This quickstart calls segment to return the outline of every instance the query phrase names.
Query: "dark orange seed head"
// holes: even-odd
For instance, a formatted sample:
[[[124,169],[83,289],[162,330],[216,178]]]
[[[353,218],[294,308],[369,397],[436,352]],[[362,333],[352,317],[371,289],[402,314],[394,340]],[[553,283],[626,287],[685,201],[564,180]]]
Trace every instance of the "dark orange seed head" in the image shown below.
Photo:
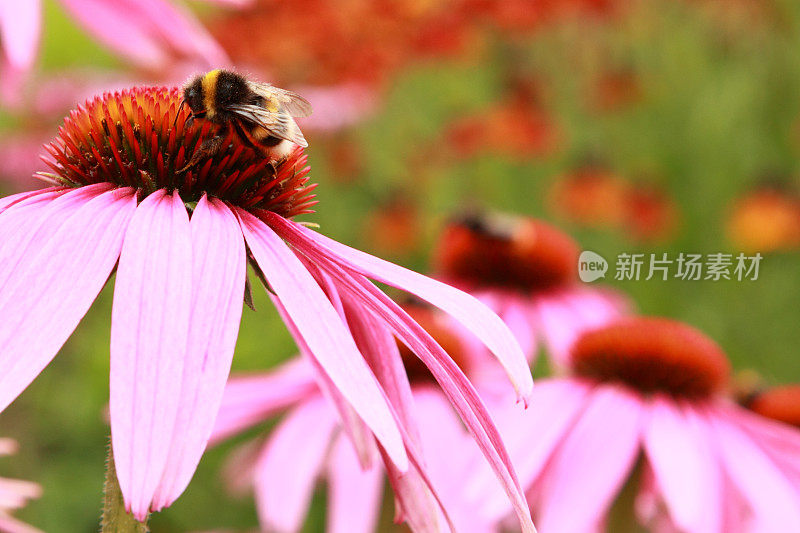
[[[497,287],[528,291],[554,288],[574,282],[579,252],[578,246],[569,236],[552,226],[534,219],[508,219],[498,223],[487,217],[471,216],[454,222],[446,227],[439,241],[436,252],[436,265],[439,273],[445,278],[481,287]]]
[[[602,381],[620,382],[645,393],[664,392],[678,397],[701,398],[711,396],[727,385],[730,375],[730,366],[727,358],[719,346],[704,334],[692,327],[673,320],[658,318],[635,317],[622,319],[610,325],[586,333],[578,339],[572,349],[571,357],[573,372],[577,375]]]
[[[185,108],[179,111],[181,95],[177,88],[141,87],[96,97],[69,113],[55,140],[45,147],[50,157],[44,161],[54,172],[40,176],[59,184],[76,187],[103,182],[138,188],[145,194],[164,188],[178,191],[185,202],[192,202],[207,194],[256,213],[260,210],[272,211],[288,218],[313,211],[315,184],[309,183],[307,159],[300,146],[282,160],[270,160],[248,147],[232,131],[225,136],[222,150],[184,173],[176,172],[184,167],[204,141],[215,136],[214,126],[206,121],[199,120],[187,128],[185,124],[190,112]]]

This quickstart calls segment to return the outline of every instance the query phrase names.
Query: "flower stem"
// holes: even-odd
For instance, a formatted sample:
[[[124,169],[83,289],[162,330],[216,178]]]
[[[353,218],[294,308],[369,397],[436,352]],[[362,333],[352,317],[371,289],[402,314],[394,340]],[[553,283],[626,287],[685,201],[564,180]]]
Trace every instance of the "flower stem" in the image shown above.
[[[146,523],[137,521],[131,514],[126,511],[122,494],[118,482],[111,444],[109,443],[108,447],[104,488],[103,511],[101,525],[101,533],[148,533],[149,529]]]

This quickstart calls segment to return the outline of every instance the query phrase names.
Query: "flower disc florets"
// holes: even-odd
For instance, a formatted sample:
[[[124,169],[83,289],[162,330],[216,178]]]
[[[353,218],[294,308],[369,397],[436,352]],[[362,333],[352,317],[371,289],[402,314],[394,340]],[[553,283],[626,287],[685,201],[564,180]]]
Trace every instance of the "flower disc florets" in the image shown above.
[[[261,210],[271,211],[287,218],[310,212],[315,203],[312,191],[316,184],[309,184],[307,158],[300,147],[281,160],[269,159],[247,146],[231,131],[224,137],[223,150],[184,172],[180,172],[205,140],[215,137],[216,127],[208,121],[198,120],[187,128],[186,123],[189,113],[186,109],[179,111],[181,96],[177,88],[142,87],[103,95],[86,102],[66,118],[57,138],[46,147],[51,158],[44,159],[54,173],[42,173],[41,177],[59,184],[74,187],[107,182],[137,188],[145,195],[160,189],[177,190],[186,204],[198,201],[204,193],[255,213]]]
[[[800,385],[785,385],[762,391],[756,394],[747,406],[753,411],[765,417],[780,421],[800,428]]]
[[[480,287],[493,286],[528,291],[547,290],[574,282],[579,252],[579,247],[570,237],[554,227],[537,220],[495,216],[479,216],[469,215],[453,222],[445,229],[439,243],[437,253],[437,268],[445,278],[463,282]]]
[[[730,364],[718,345],[698,330],[682,323],[666,319],[637,317],[620,320],[612,324],[586,333],[576,341],[571,352],[574,374],[603,381],[620,382],[645,393],[662,392],[678,397],[703,398],[720,391],[727,383],[730,375]]]

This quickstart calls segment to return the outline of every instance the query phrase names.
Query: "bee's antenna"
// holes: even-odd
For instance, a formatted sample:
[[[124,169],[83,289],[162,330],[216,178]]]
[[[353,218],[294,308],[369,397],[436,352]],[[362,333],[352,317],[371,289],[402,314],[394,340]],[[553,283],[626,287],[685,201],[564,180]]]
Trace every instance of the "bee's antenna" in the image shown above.
[[[177,122],[177,120],[187,100],[183,99],[182,99],[178,109],[177,110],[175,119],[173,123],[173,130],[176,126]]]

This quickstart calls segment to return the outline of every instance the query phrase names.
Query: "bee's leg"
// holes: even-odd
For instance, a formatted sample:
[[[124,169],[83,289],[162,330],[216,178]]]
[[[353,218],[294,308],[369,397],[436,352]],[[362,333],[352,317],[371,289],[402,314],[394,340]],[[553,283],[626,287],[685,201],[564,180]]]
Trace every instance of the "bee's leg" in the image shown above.
[[[177,171],[177,174],[181,174],[189,170],[198,164],[201,160],[213,157],[222,149],[224,140],[228,130],[227,127],[224,126],[219,128],[215,136],[203,142],[197,150],[192,155],[189,161],[184,167]]]
[[[234,130],[237,135],[242,142],[247,146],[257,152],[261,152],[261,150],[252,142],[244,129],[238,121],[233,121]]]

